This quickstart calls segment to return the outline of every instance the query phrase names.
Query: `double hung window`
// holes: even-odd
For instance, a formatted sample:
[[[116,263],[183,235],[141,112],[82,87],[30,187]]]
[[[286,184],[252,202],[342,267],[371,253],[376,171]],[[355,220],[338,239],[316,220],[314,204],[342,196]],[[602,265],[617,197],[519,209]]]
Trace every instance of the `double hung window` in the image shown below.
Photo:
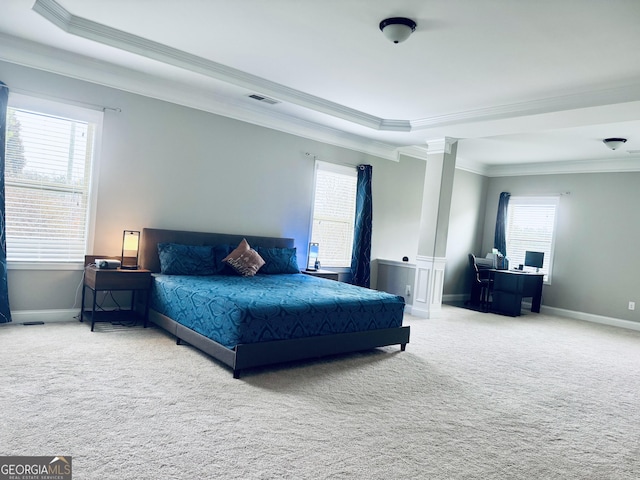
[[[539,270],[545,274],[545,281],[550,282],[552,272],[556,227],[557,212],[559,203],[559,197],[522,197],[512,196],[509,201],[506,229],[506,246],[507,254],[511,266],[516,266],[520,264],[524,264],[526,251],[544,252],[544,266]]]
[[[5,163],[5,193],[7,260],[13,262],[57,263],[82,261],[88,245],[90,228],[91,182],[95,151],[101,128],[102,112],[32,98],[12,93],[9,98]]]
[[[357,178],[357,170],[353,167],[349,167],[317,161],[315,175],[315,189],[311,241],[319,244],[319,254],[318,258],[322,267],[350,267],[354,233]]]

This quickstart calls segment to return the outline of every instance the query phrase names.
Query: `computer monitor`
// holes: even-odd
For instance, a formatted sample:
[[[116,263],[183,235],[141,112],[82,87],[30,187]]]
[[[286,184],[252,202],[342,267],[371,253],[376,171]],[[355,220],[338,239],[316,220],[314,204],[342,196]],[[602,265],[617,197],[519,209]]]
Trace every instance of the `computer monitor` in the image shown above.
[[[524,265],[527,266],[536,268],[536,271],[543,267],[544,257],[544,252],[525,251],[525,258]]]

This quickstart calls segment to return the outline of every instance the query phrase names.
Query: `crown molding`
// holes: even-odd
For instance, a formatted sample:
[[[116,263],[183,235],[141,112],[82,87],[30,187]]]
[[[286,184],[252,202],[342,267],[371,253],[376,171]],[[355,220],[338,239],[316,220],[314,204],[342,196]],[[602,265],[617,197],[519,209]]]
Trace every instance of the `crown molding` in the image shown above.
[[[442,139],[427,141],[428,145],[422,146],[411,146],[401,147],[397,149],[397,158],[399,162],[401,156],[407,156],[423,160],[428,161],[428,155],[435,154],[450,153],[450,149],[452,144],[460,139],[450,137]],[[488,176],[488,166],[480,162],[464,158],[457,154],[455,168],[458,170],[466,171],[477,175]]]
[[[290,116],[249,106],[201,88],[176,88],[176,82],[37,43],[0,33],[0,59],[13,63],[120,90],[181,105],[386,159],[398,162],[400,154],[427,160],[427,155],[444,151],[446,145],[438,146],[432,140],[426,145],[400,147]],[[74,16],[53,0],[36,0],[33,9],[63,30],[96,41],[236,85],[319,112],[374,129],[401,132],[418,129],[557,110],[559,105],[565,108],[582,108],[586,102],[613,103],[627,102],[640,99],[640,84],[619,88],[475,110],[413,121],[381,119],[283,86],[249,74]],[[640,171],[640,156],[634,155],[622,160],[601,159],[603,160],[493,166],[467,160],[457,155],[456,168],[489,177],[572,173],[631,172]],[[105,38],[111,38],[112,43],[105,42]]]
[[[550,97],[531,101],[495,106],[420,119],[411,121],[412,131],[475,122],[482,122],[507,119],[522,116],[528,116],[614,104],[627,103],[640,100],[640,83],[636,83],[621,87],[598,90],[561,96]]]
[[[398,161],[397,146],[367,139],[309,121],[298,119],[294,122],[290,116],[284,114],[260,111],[245,107],[238,110],[232,118],[245,122],[316,141],[379,157],[387,160]],[[193,108],[199,108],[196,101]],[[229,114],[221,114],[229,118]]]
[[[475,174],[487,177],[489,176],[488,169],[488,165],[472,160],[466,159],[458,155],[456,159],[456,169],[466,171]]]
[[[428,155],[428,149],[426,145],[424,146],[405,146],[397,148],[396,153],[396,157],[399,162],[401,156],[407,156],[427,161]]]
[[[531,163],[496,166],[485,166],[484,175],[490,177],[526,176],[533,175],[596,173],[640,172],[640,155],[634,155],[623,159],[604,159],[558,162]]]
[[[32,9],[57,27],[69,33],[157,61],[265,94],[265,95],[379,131],[409,132],[457,124],[493,120],[540,114],[640,100],[640,82],[623,87],[585,92],[530,101],[496,106],[418,119],[385,119],[314,96],[265,79],[150,40],[145,39],[72,14],[54,0],[36,0]]]
[[[451,146],[459,140],[457,138],[449,137],[427,140],[424,146],[419,146],[417,145],[401,147],[398,150],[398,155],[405,155],[426,160],[428,159],[428,155],[437,154],[451,153]]]
[[[193,87],[177,88],[176,82],[167,80],[126,68],[99,61],[94,59],[0,33],[0,44],[4,45],[0,53],[0,60],[119,90],[130,93],[173,103],[278,131],[376,156],[397,162],[397,145],[380,142],[304,120],[262,108],[257,106],[253,107],[239,101],[235,102],[214,93]],[[20,93],[28,95],[43,96],[44,92],[25,91],[20,89]],[[78,100],[57,98],[56,100],[75,104]],[[120,109],[127,106],[112,106]]]
[[[170,65],[262,93],[272,97],[339,118],[376,130],[387,131],[410,131],[410,122],[401,120],[386,120],[285,86],[265,79],[171,47],[89,20],[71,14],[54,0],[36,0],[32,8],[37,13],[65,32]]]
[[[351,134],[312,122],[295,119],[286,115],[249,107],[203,90],[191,88],[176,88],[176,83],[129,69],[0,33],[0,43],[4,46],[0,53],[0,60],[139,95],[173,103],[263,127],[398,162],[401,155],[427,160],[429,154],[444,152],[445,139],[431,140],[427,144],[400,147]],[[635,154],[620,160],[604,159],[589,161],[517,164],[502,166],[492,166],[468,160],[458,154],[455,168],[488,177],[557,174],[617,172],[640,172],[640,155]],[[41,96],[44,92],[20,91],[25,94]],[[74,104],[78,99],[56,99]]]
[[[412,130],[410,121],[406,120],[398,120],[380,119],[380,126],[381,126],[380,130],[388,131],[405,132],[411,132]]]
[[[427,146],[429,154],[450,154],[452,145],[456,143],[460,139],[452,137],[443,137],[445,138],[431,139],[426,141]]]

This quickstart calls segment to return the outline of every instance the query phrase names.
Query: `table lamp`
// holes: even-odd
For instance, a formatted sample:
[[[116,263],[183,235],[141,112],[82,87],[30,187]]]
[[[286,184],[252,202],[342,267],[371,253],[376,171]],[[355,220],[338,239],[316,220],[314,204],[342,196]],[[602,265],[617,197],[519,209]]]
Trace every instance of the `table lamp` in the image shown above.
[[[139,247],[140,231],[136,231],[124,230],[123,235],[122,252],[121,269],[138,269],[138,257]],[[134,259],[133,264],[131,263],[131,259]]]

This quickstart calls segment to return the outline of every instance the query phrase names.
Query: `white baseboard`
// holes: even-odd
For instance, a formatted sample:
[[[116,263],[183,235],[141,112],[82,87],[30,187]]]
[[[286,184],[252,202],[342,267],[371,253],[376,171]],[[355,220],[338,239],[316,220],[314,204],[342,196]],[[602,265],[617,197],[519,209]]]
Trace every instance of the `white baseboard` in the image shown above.
[[[541,313],[546,313],[552,315],[584,321],[640,331],[640,322],[632,321],[575,311],[541,305]],[[468,299],[468,294],[452,294],[443,296],[443,302],[454,302],[463,301]],[[526,310],[531,308],[531,302],[524,301],[521,306]]]
[[[18,324],[26,322],[42,322],[46,323],[76,321],[79,313],[79,309],[60,309],[56,310],[29,310],[11,311],[13,324]],[[612,326],[640,331],[640,322],[625,320],[581,312],[541,305],[541,312],[553,315]],[[443,295],[443,301],[461,301],[466,299],[469,295],[456,295]],[[405,305],[405,313],[411,314],[412,309],[411,305]],[[523,302],[523,308],[530,308],[530,304]]]
[[[623,328],[640,331],[640,322],[631,321],[581,312],[573,311],[541,305],[541,313],[544,313],[585,321]]]
[[[79,308],[75,309],[66,309],[44,310],[20,310],[11,312],[12,318],[12,323],[17,324],[27,322],[42,322],[46,323],[76,321],[79,314]]]

